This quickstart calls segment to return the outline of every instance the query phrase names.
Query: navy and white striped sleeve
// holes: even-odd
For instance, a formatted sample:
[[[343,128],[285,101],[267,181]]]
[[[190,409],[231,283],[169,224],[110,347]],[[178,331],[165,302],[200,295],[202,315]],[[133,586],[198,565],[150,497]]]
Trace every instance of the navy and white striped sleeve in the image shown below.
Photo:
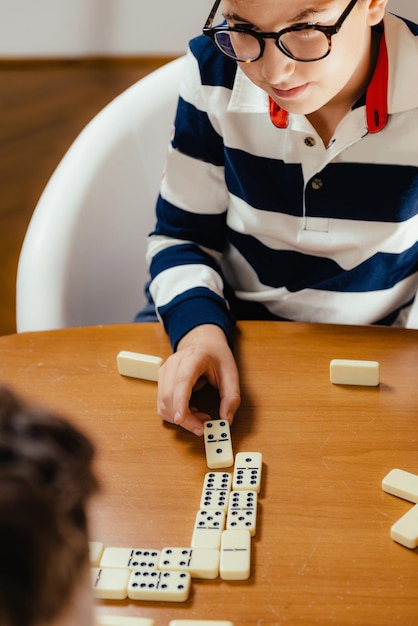
[[[157,221],[155,229],[149,238],[147,256],[151,277],[150,291],[159,317],[162,321],[174,348],[182,337],[195,326],[208,323],[221,326],[230,342],[234,325],[223,291],[224,287],[219,264],[225,242],[225,225],[228,197],[224,179],[224,150],[222,136],[216,131],[216,120],[209,114],[208,103],[214,90],[221,103],[228,100],[230,89],[226,86],[210,85],[216,72],[212,62],[213,44],[198,37],[191,45],[175,118],[173,138],[170,146],[164,175],[157,204]],[[195,57],[200,54],[200,61]]]

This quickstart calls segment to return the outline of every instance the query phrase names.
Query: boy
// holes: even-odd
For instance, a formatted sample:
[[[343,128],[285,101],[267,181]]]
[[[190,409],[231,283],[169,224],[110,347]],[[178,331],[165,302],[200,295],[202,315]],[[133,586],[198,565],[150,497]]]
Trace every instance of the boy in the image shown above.
[[[147,256],[151,274],[150,294],[175,350],[160,371],[158,409],[160,416],[199,435],[208,415],[188,405],[193,389],[202,377],[220,390],[219,416],[231,422],[240,402],[239,377],[231,346],[235,319],[298,320],[305,322],[418,326],[414,302],[418,284],[418,26],[387,13],[385,0],[217,0],[203,29],[204,34],[191,42],[185,79],[181,90],[173,137],[157,207],[157,225],[149,240]],[[223,19],[214,22],[219,6]]]
[[[88,500],[98,487],[92,470],[93,448],[89,440],[67,422],[45,411],[26,405],[10,391],[0,385],[0,623],[4,626],[90,626],[94,624],[89,558],[86,508]]]

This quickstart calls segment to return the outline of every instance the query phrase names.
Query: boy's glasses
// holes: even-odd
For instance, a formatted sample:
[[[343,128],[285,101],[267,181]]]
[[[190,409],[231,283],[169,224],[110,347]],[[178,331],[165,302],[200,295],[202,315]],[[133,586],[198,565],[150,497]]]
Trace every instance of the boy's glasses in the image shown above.
[[[330,54],[332,46],[332,36],[338,33],[344,22],[356,4],[358,0],[351,0],[335,25],[323,26],[316,24],[304,23],[289,27],[277,32],[255,32],[250,25],[238,25],[234,27],[228,27],[224,25],[213,27],[213,21],[219,7],[221,0],[216,0],[203,29],[203,34],[210,37],[219,50],[226,56],[238,62],[251,63],[261,58],[264,52],[266,39],[274,39],[277,47],[287,56],[294,60],[304,62],[310,62],[322,59]]]

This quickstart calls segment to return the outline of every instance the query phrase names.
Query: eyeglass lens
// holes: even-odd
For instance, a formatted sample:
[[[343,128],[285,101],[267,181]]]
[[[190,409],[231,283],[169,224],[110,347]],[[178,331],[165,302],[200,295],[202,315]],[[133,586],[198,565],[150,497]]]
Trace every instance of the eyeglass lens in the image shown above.
[[[302,29],[281,34],[280,40],[275,44],[289,56],[298,60],[314,60],[322,58],[328,54],[329,50],[329,43],[327,35],[323,31],[312,29]],[[215,42],[221,51],[228,56],[238,61],[249,62],[259,58],[262,52],[261,43],[258,38],[251,33],[228,31],[218,31],[215,36]]]

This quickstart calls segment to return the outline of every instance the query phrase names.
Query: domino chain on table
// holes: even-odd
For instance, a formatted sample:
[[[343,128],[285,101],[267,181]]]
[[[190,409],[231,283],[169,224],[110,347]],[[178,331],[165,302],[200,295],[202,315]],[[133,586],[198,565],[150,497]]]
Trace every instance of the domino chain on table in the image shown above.
[[[257,500],[261,489],[262,455],[258,452],[239,452],[234,459],[229,423],[223,420],[213,420],[205,425],[204,436],[207,467],[217,469],[233,466],[233,473],[225,471],[209,471],[204,477],[199,508],[195,516],[190,546],[171,546],[160,548],[105,547],[101,542],[95,541],[90,542],[91,579],[95,597],[100,599],[184,602],[189,598],[192,578],[214,579],[219,576],[224,580],[245,580],[250,577],[251,561],[251,539],[256,534]],[[169,626],[195,626],[209,624],[216,626],[231,626],[231,622],[206,620],[175,620]],[[115,622],[105,621],[106,626],[123,626],[126,622]],[[142,625],[149,626],[148,622]]]

